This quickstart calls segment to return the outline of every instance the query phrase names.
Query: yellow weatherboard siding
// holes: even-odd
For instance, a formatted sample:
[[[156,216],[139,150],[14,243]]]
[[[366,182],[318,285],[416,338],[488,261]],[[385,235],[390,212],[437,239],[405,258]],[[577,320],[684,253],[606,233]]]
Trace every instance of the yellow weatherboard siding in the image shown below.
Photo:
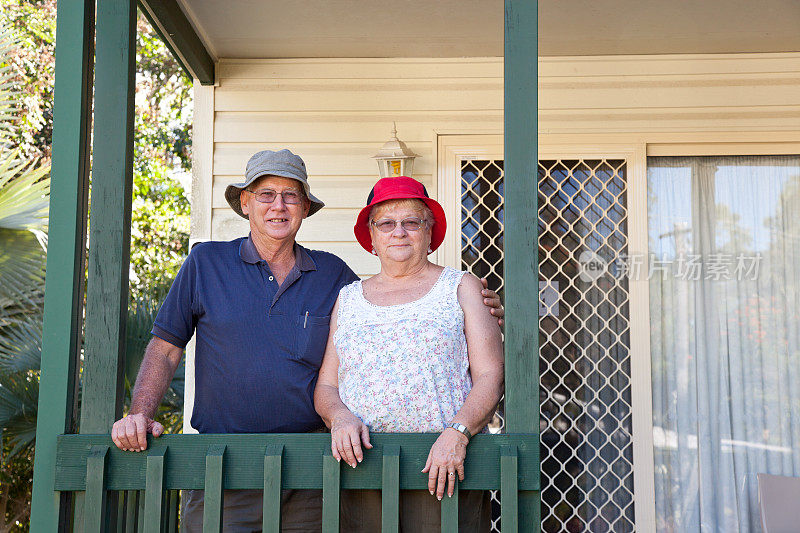
[[[220,60],[217,86],[198,88],[195,125],[195,186],[193,192],[193,240],[228,239],[247,233],[247,224],[229,210],[222,195],[226,185],[240,178],[248,157],[257,150],[288,148],[304,157],[315,192],[328,206],[305,222],[298,237],[306,246],[336,252],[363,277],[377,271],[377,260],[360,250],[350,228],[377,175],[377,165],[371,157],[389,139],[393,120],[397,122],[398,136],[419,156],[414,165],[415,177],[423,181],[434,198],[438,191],[437,134],[500,134],[503,126],[503,58],[420,59],[396,58],[392,59],[344,59]],[[547,57],[539,60],[539,142],[579,143],[587,139],[641,141],[657,150],[656,143],[729,142],[749,133],[757,140],[779,141],[783,131],[793,139],[800,125],[800,54],[796,53],[580,57]]]
[[[415,160],[414,177],[423,182],[432,196],[436,196],[436,133],[441,131],[498,132],[502,129],[503,71],[502,58],[481,59],[261,60],[224,60],[220,62],[218,86],[214,88],[213,155],[213,178],[210,197],[212,205],[198,208],[210,215],[210,238],[217,240],[234,238],[247,233],[247,223],[231,212],[222,196],[226,185],[238,180],[250,155],[258,150],[288,148],[304,157],[315,194],[325,202],[327,207],[304,222],[298,237],[302,245],[339,254],[361,277],[376,273],[379,267],[377,259],[360,249],[351,231],[356,217],[379,173],[373,156],[391,136],[392,122],[397,121],[398,137],[420,156]]]

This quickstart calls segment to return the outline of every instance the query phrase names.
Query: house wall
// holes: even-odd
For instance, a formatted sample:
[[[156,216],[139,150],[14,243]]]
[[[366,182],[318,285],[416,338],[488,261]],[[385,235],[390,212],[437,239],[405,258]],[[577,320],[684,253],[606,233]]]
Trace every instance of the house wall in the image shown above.
[[[226,185],[241,180],[248,158],[258,150],[288,148],[305,159],[313,192],[326,203],[327,207],[304,222],[297,239],[308,247],[327,250],[339,255],[361,276],[377,273],[378,259],[364,252],[355,241],[351,227],[377,177],[377,166],[372,157],[390,137],[393,120],[397,123],[398,136],[417,154],[413,175],[424,183],[433,196],[436,192],[436,133],[446,132],[498,132],[502,131],[503,71],[502,59],[301,60],[223,60],[218,65],[218,86],[208,89],[214,96],[204,98],[203,104],[213,106],[212,123],[203,125],[212,135],[205,143],[211,163],[195,183],[208,194],[193,205],[194,216],[204,218],[206,232],[193,231],[193,239],[225,240],[247,234],[248,224],[229,209],[223,195]]]
[[[392,121],[397,121],[398,136],[419,155],[413,172],[435,198],[440,188],[437,150],[439,135],[503,134],[503,58],[471,58],[463,59],[404,59],[222,60],[218,65],[218,83],[212,87],[195,86],[194,149],[191,241],[232,239],[247,233],[247,223],[229,210],[222,194],[226,185],[242,177],[247,159],[257,150],[290,148],[306,160],[313,190],[328,206],[304,222],[298,238],[304,245],[337,253],[362,277],[377,272],[377,260],[356,245],[351,226],[376,177],[377,168],[371,157],[389,137]],[[539,144],[548,153],[575,153],[576,148],[629,153],[636,162],[631,173],[642,187],[646,155],[759,154],[796,152],[800,142],[800,53],[774,54],[686,55],[539,58]],[[649,348],[646,291],[632,298],[635,355],[635,431],[646,437],[652,413],[640,406],[649,405]],[[189,420],[194,393],[192,346],[187,349],[186,431],[191,431]],[[652,481],[636,474],[637,501],[652,501]],[[636,463],[652,465],[652,445],[640,438]],[[654,524],[653,510],[637,507],[637,523]],[[631,224],[645,227],[646,205],[631,206],[640,215]],[[457,198],[438,198],[446,207]],[[639,239],[647,231],[638,228]]]
[[[781,53],[777,54],[728,54],[546,58],[539,61],[539,144],[577,143],[602,141],[646,144],[648,153],[658,153],[661,145],[684,144],[689,151],[697,143],[718,144],[720,150],[737,151],[736,143],[762,142],[768,151],[770,145],[797,139],[800,128],[800,106],[797,97],[800,92],[800,53]]]
[[[359,248],[352,235],[352,222],[376,178],[377,168],[371,157],[389,137],[393,121],[397,121],[398,135],[418,155],[413,174],[425,183],[432,196],[437,196],[437,135],[502,133],[503,107],[503,58],[399,59],[337,59],[221,60],[218,65],[216,87],[195,86],[194,169],[192,240],[225,240],[247,234],[247,223],[229,210],[223,196],[225,186],[241,178],[248,158],[257,150],[289,148],[305,158],[314,193],[326,202],[327,208],[305,221],[298,236],[301,244],[338,253],[362,277],[377,272],[377,260]],[[539,121],[540,143],[578,143],[587,139],[642,141],[655,154],[660,143],[721,143],[762,141],[766,149],[800,130],[800,53],[774,54],[686,55],[540,58]]]

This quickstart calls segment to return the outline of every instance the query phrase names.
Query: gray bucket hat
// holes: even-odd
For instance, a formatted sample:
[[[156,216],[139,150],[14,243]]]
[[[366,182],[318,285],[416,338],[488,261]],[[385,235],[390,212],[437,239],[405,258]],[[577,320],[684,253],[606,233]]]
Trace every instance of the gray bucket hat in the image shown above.
[[[225,198],[232,209],[243,218],[249,218],[242,211],[240,200],[240,192],[260,177],[268,175],[289,178],[301,182],[304,190],[311,203],[308,213],[308,217],[320,210],[325,204],[317,198],[311,194],[305,164],[301,158],[287,149],[277,151],[264,150],[253,155],[247,163],[244,182],[228,185],[225,191]]]

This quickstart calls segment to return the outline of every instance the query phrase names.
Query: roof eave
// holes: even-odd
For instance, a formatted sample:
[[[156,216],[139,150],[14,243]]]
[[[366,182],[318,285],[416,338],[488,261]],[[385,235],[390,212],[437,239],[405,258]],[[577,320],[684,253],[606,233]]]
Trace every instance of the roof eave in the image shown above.
[[[191,78],[198,80],[202,85],[213,85],[215,81],[215,64],[213,58],[178,4],[176,0],[138,0],[140,8],[181,66]]]

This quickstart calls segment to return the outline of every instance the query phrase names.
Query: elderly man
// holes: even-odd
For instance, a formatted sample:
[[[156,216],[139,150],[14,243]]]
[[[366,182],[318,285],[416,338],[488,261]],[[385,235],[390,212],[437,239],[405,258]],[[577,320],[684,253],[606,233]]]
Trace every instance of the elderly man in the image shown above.
[[[204,242],[194,247],[178,274],[156,318],[135,386],[129,415],[113,424],[111,436],[116,446],[127,451],[144,451],[148,432],[158,437],[164,430],[153,418],[191,337],[196,334],[195,365],[196,392],[191,425],[201,433],[254,433],[323,431],[324,424],[314,410],[313,394],[328,335],[330,314],[341,288],[359,278],[342,260],[330,253],[305,249],[294,241],[303,219],[325,206],[311,193],[303,159],[287,150],[258,152],[248,162],[244,182],[228,186],[224,195],[234,211],[250,221],[250,236],[227,242]],[[282,501],[282,529],[286,531],[319,531],[321,527],[321,491],[284,491]],[[261,491],[225,491],[224,502],[225,531],[261,531]],[[183,521],[189,532],[202,530],[203,491],[189,491]],[[496,316],[503,316],[497,296],[486,290],[487,302]]]

